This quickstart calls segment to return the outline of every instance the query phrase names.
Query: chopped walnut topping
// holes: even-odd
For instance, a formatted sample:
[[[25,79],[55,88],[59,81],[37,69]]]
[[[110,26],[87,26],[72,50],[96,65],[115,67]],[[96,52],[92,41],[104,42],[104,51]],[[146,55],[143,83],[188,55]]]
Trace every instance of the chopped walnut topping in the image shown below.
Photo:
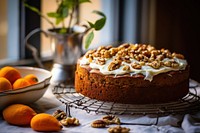
[[[105,59],[106,58],[111,58],[112,57],[111,53],[107,50],[108,51],[105,51],[103,55]]]
[[[130,66],[126,65],[123,67],[124,72],[125,71],[129,71],[130,70]]]
[[[94,56],[90,55],[89,55],[88,59],[89,57],[89,59],[90,64],[93,60],[93,57]]]
[[[100,46],[97,50],[97,52],[99,52],[104,49],[105,49],[105,46]]]
[[[120,56],[117,56],[112,60],[117,61],[121,63],[123,60],[124,59]]]
[[[164,50],[166,49],[161,49],[162,54],[167,58],[172,58],[172,55],[171,53],[168,49]]]
[[[144,57],[142,54],[136,55],[135,53],[134,58],[135,59],[138,61],[143,60],[143,56]]]
[[[108,46],[106,46],[105,49],[108,50],[112,48],[112,46],[110,45]]]
[[[132,48],[133,50],[137,50],[139,47],[139,45],[137,44],[133,45]]]
[[[173,53],[172,56],[173,57],[179,58],[180,59],[184,59],[185,57],[181,54]]]
[[[158,55],[156,58],[156,60],[161,61],[165,58],[164,57],[163,55]]]
[[[95,62],[96,63],[100,65],[104,65],[106,64],[106,60],[112,59],[111,63],[108,66],[108,70],[111,71],[115,70],[119,68],[124,64],[123,62],[130,64],[132,68],[136,69],[140,69],[143,67],[142,66],[146,65],[150,66],[155,69],[159,69],[160,67],[165,66],[174,68],[178,68],[179,64],[175,61],[171,62],[167,61],[163,61],[164,59],[169,58],[170,60],[174,58],[183,59],[185,58],[182,54],[172,53],[167,49],[156,50],[154,46],[142,44],[138,44],[132,45],[134,44],[125,43],[116,48],[111,46],[103,46],[99,47],[97,50],[90,50],[86,53],[85,57],[87,58],[89,63]],[[131,67],[126,66],[122,66],[124,71],[129,71]],[[135,59],[136,61],[137,59],[137,63],[133,63]]]
[[[101,56],[100,52],[96,52],[92,55],[95,57],[101,57]]]
[[[116,54],[116,56],[122,56],[123,52],[122,51],[118,51]]]
[[[108,130],[109,133],[129,133],[130,129],[130,128],[123,127],[119,126],[114,126],[116,127],[109,127]]]
[[[160,68],[161,64],[161,62],[159,61],[154,61],[150,63],[148,63],[146,64],[154,68],[155,69],[156,69]]]
[[[160,54],[160,51],[156,50],[152,50],[151,53],[151,55],[158,56],[156,55]]]
[[[90,58],[88,57],[97,51],[96,50],[89,50],[85,55],[86,58]]]
[[[155,60],[154,57],[150,57],[148,60],[149,63],[154,61]]]
[[[141,52],[143,53],[142,54],[147,57],[150,57],[151,53],[150,51],[145,50]]]
[[[178,68],[179,66],[179,64],[173,60],[171,61],[166,61],[162,64],[167,67]]]
[[[138,63],[135,62],[131,64],[131,67],[135,69],[141,69],[143,67]]]
[[[118,51],[118,49],[116,48],[112,48],[110,49],[109,50],[111,55],[114,56]]]
[[[107,61],[103,58],[98,58],[96,61],[96,63],[100,65],[104,65],[106,62]]]
[[[119,68],[121,64],[121,62],[119,61],[113,61],[109,64],[108,69],[110,71],[111,71]]]
[[[147,49],[150,53],[152,50],[156,50],[154,49],[156,48],[150,45],[147,45]]]
[[[172,63],[170,61],[166,61],[162,64],[164,64],[164,66],[168,67],[172,67],[171,66]]]
[[[118,47],[119,52],[121,50],[123,50],[129,47],[131,45],[127,43],[123,44]]]
[[[141,61],[138,63],[142,66],[146,65],[145,64],[145,62]]]
[[[135,52],[129,52],[129,54],[128,54],[132,60],[133,59],[134,59],[135,54],[133,53]]]
[[[124,61],[127,63],[131,63],[130,57],[127,55],[123,58],[123,62]]]
[[[127,48],[131,45],[129,43],[125,43],[125,44],[120,45],[125,48]]]
[[[176,62],[172,62],[171,67],[174,68],[178,68],[179,66],[180,65]]]
[[[106,122],[102,120],[96,120],[92,122],[91,125],[93,128],[104,128],[106,126]]]

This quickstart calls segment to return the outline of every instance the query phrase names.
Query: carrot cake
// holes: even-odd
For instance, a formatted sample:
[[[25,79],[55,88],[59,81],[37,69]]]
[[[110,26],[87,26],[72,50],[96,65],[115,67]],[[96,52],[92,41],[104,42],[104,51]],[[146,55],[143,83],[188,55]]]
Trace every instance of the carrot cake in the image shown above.
[[[163,103],[172,101],[177,100],[183,97],[188,93],[189,89],[189,66],[186,60],[182,54],[172,53],[166,49],[162,49],[158,50],[154,47],[150,45],[142,44],[130,44],[126,43],[121,45],[117,47],[107,46],[102,46],[97,49],[90,50],[82,57],[78,60],[75,75],[75,88],[77,92],[81,94],[90,98],[99,100],[104,101],[121,103],[132,104],[142,104],[159,103]]]

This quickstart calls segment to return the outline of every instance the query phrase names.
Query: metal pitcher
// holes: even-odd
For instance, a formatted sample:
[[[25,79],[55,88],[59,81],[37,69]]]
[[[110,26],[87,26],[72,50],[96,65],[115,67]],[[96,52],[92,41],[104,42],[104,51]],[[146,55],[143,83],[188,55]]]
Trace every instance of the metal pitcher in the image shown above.
[[[52,73],[51,84],[62,84],[62,83],[66,85],[73,86],[74,82],[74,78],[76,65],[78,58],[80,58],[83,53],[82,48],[82,42],[83,38],[86,33],[86,28],[84,27],[76,26],[71,29],[73,33],[67,34],[60,34],[55,31],[60,29],[49,29],[48,31],[38,30],[34,31],[36,32],[29,33],[25,39],[26,46],[32,51],[38,52],[37,51],[32,45],[28,43],[28,39],[34,34],[37,32],[41,32],[45,33],[46,36],[50,38],[51,45],[53,52],[53,63],[51,71]],[[43,66],[41,62],[38,57],[35,56],[38,54],[33,54],[34,57],[36,61],[40,67],[44,67]]]

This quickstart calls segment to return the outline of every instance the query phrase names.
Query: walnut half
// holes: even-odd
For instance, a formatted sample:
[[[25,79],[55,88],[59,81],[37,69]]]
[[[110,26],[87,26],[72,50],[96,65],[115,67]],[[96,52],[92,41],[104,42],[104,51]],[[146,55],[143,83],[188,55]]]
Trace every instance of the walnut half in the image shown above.
[[[116,127],[109,127],[108,130],[109,133],[129,133],[130,129],[130,128],[123,127],[119,126],[114,126]]]
[[[120,123],[121,123],[119,118],[117,116],[111,115],[107,115],[109,116],[105,116],[101,119],[103,119],[103,121],[107,122],[105,123],[109,125],[110,124],[116,124],[120,125]]]
[[[61,110],[57,110],[51,115],[53,116],[57,119],[59,120],[66,119],[67,118],[67,114],[63,111]]]
[[[102,120],[96,120],[92,122],[91,125],[93,128],[104,128],[106,126],[106,122]]]
[[[66,126],[76,126],[80,125],[79,120],[77,118],[71,117],[67,117],[66,119],[63,119],[59,122],[63,125]]]

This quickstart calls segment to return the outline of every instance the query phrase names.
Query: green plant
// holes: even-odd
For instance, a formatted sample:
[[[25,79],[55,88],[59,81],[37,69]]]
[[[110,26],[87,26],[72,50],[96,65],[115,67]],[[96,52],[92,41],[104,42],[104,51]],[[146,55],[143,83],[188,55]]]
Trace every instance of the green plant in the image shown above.
[[[61,34],[72,33],[71,28],[72,26],[73,28],[72,21],[74,19],[78,19],[73,17],[75,14],[75,10],[80,4],[88,2],[91,3],[91,1],[89,0],[56,0],[58,6],[55,12],[51,12],[47,13],[47,16],[46,16],[40,12],[37,8],[26,3],[26,1],[24,1],[24,6],[41,16],[44,19],[51,25],[53,29],[55,29],[57,25],[61,23],[62,25],[62,26],[58,32],[59,33]],[[94,37],[94,30],[97,31],[101,30],[104,26],[106,22],[106,17],[104,13],[96,10],[91,13],[94,13],[101,16],[101,18],[97,20],[93,23],[89,21],[87,21],[89,26],[88,27],[86,31],[88,32],[88,33],[85,40],[85,48],[88,49]],[[68,17],[69,18],[69,22],[67,26],[65,25],[65,21]],[[54,23],[48,18],[53,18],[55,19],[55,23]]]

